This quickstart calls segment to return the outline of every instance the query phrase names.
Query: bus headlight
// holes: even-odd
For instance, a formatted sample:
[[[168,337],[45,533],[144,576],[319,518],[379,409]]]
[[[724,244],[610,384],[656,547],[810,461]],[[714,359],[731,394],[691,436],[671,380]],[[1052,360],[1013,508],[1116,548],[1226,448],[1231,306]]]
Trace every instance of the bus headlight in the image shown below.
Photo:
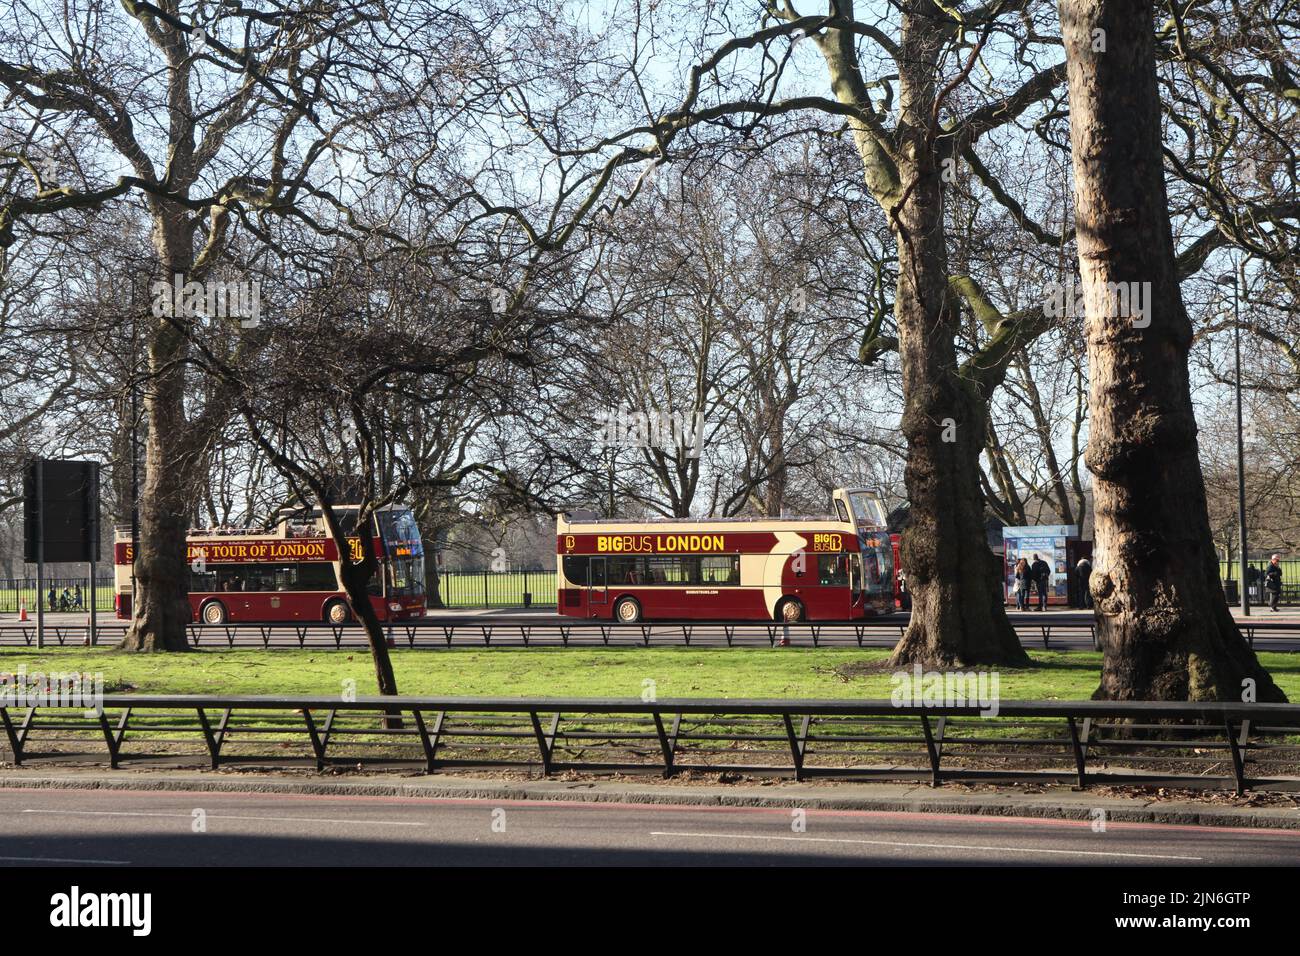
[[[402,609],[402,605],[399,603],[390,603],[388,606],[390,611],[396,612],[400,612]]]

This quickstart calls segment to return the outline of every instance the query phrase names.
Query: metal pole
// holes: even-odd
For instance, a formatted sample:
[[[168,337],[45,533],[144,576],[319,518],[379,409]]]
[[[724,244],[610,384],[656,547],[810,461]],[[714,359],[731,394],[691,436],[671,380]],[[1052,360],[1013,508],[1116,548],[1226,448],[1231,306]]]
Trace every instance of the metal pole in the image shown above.
[[[97,560],[100,537],[99,510],[99,468],[97,464],[90,467],[92,485],[89,497],[91,512],[89,519],[91,527],[90,542],[91,550],[89,566],[90,578],[88,591],[90,604],[89,615],[89,627],[88,644],[93,647],[97,644]]]
[[[1240,296],[1238,275],[1233,273],[1235,376],[1237,443],[1238,499],[1238,514],[1240,537],[1241,608],[1244,616],[1250,616],[1250,601],[1248,591],[1248,562],[1244,457],[1244,446],[1239,302]]]
[[[43,491],[43,459],[38,459],[36,465],[37,529],[37,648],[44,648],[44,511],[45,505]]]
[[[131,618],[135,617],[138,601],[136,575],[136,562],[139,554],[138,467],[138,387],[137,381],[138,349],[137,338],[138,310],[133,303],[132,316],[132,331],[130,365],[131,409],[131,476],[132,500],[131,523]]]

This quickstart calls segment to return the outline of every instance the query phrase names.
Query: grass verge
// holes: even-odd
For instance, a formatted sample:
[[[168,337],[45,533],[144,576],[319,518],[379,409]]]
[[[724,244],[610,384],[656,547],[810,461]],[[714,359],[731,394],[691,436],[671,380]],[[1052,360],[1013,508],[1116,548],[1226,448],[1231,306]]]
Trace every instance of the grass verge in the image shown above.
[[[406,694],[445,696],[511,696],[639,697],[650,687],[658,697],[735,698],[888,698],[893,688],[887,650],[815,648],[524,648],[392,650],[399,689]],[[366,652],[292,649],[203,650],[185,654],[134,655],[81,647],[52,649],[6,648],[0,651],[0,674],[68,671],[102,673],[108,692],[294,695],[334,695],[352,680],[358,694],[374,693],[374,674]],[[1033,668],[998,668],[1001,699],[1088,699],[1098,684],[1102,656],[1097,652],[1030,652]],[[1292,701],[1300,701],[1300,654],[1260,653],[1260,660]]]

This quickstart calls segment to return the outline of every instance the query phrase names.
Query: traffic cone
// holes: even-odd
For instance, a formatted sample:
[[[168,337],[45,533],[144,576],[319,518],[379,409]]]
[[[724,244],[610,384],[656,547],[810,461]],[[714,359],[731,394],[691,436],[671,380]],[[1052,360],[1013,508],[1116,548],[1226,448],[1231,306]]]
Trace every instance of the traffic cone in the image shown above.
[[[25,600],[20,605],[18,621],[23,622],[27,622],[29,619],[27,610],[25,606]]]

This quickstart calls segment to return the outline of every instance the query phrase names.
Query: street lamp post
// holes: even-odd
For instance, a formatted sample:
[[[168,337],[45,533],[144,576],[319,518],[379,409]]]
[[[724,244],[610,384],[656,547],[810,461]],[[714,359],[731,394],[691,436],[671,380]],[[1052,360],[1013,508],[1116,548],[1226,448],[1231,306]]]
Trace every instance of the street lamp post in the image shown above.
[[[1240,302],[1240,285],[1236,271],[1218,277],[1216,283],[1222,286],[1232,285],[1233,294],[1235,374],[1237,459],[1238,495],[1238,516],[1240,535],[1240,605],[1244,616],[1250,616],[1250,605],[1248,591],[1248,557],[1244,465],[1244,448],[1239,306]]]

